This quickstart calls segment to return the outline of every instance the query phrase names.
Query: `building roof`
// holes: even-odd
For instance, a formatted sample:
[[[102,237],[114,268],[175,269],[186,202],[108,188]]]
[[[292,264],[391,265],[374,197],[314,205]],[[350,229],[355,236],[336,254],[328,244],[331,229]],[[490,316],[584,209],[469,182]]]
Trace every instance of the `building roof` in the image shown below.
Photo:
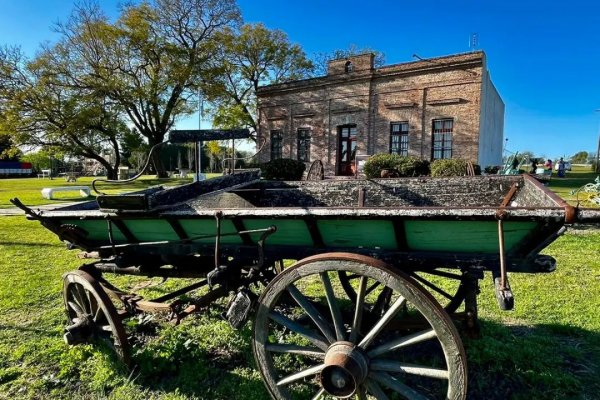
[[[446,70],[459,69],[468,70],[469,68],[485,66],[485,53],[482,51],[473,51],[475,52],[462,53],[430,58],[424,58],[416,61],[412,61],[394,64],[368,70],[361,70],[353,72],[337,74],[330,74],[323,76],[275,84],[260,86],[257,91],[257,95],[266,95],[274,92],[292,90],[305,87],[326,85],[339,82],[343,82],[389,76],[400,75],[407,75],[436,72]],[[364,56],[363,54],[330,61],[349,60]]]

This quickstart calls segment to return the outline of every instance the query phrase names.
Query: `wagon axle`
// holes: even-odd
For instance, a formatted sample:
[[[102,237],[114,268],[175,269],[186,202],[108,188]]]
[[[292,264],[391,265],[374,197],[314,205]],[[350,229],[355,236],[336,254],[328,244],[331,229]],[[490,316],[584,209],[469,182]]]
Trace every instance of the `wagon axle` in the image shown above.
[[[353,396],[368,374],[369,362],[368,356],[361,349],[351,342],[343,341],[339,341],[330,346],[325,356],[324,368],[320,375],[320,383],[327,393],[339,398],[347,398]]]
[[[93,327],[88,318],[84,318],[86,317],[80,319],[73,324],[66,327],[63,337],[64,340],[67,345],[73,345],[85,343],[92,336],[93,332]]]

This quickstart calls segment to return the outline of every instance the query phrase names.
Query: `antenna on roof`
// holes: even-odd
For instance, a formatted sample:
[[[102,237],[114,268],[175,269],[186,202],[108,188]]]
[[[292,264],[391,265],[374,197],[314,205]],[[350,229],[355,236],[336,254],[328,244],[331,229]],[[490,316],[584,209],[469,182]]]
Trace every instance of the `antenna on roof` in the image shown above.
[[[475,51],[478,46],[478,33],[471,33],[470,37],[469,38],[469,47],[471,51]]]

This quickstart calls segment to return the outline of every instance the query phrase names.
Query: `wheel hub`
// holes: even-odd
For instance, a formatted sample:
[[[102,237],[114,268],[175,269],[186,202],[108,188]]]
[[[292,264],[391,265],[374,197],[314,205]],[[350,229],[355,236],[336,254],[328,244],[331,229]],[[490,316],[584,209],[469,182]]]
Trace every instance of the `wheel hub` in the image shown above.
[[[87,339],[91,336],[92,330],[92,324],[87,316],[79,318],[76,322],[69,326],[65,327],[65,333],[63,337],[66,344],[71,345],[85,343]]]
[[[351,342],[340,341],[332,344],[329,348],[325,356],[325,368],[321,371],[320,378],[321,385],[327,393],[339,398],[349,398],[355,394],[359,386],[364,380],[368,373],[369,363],[368,358],[361,349]]]

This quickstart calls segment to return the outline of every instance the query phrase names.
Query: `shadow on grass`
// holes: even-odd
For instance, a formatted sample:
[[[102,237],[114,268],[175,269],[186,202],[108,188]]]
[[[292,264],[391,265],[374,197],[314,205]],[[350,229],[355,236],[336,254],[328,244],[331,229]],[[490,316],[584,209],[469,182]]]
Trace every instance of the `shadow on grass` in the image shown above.
[[[11,241],[13,242],[0,241],[0,246],[21,246],[42,247],[63,248],[66,246],[62,243],[57,243],[35,242],[25,242]]]
[[[16,325],[0,324],[0,330],[9,331],[13,331],[30,333],[34,333],[38,335],[49,337],[55,337],[57,331],[49,329],[43,330],[45,329],[39,329]]]
[[[600,374],[600,333],[564,325],[554,324],[532,325],[505,325],[489,321],[481,321],[482,338],[472,340],[464,339],[469,363],[469,390],[468,399],[594,399],[600,392],[600,382],[597,378]]]
[[[468,399],[595,399],[600,390],[600,334],[564,325],[504,325],[489,321],[481,321],[482,338],[478,339],[464,339],[468,357],[469,371]],[[181,394],[192,397],[223,399],[269,399],[268,394],[255,367],[250,343],[251,333],[248,327],[234,334],[236,345],[221,349],[203,350],[199,338],[184,331],[173,331],[148,347],[139,346],[133,359],[136,366],[132,374],[136,383],[147,390]]]

